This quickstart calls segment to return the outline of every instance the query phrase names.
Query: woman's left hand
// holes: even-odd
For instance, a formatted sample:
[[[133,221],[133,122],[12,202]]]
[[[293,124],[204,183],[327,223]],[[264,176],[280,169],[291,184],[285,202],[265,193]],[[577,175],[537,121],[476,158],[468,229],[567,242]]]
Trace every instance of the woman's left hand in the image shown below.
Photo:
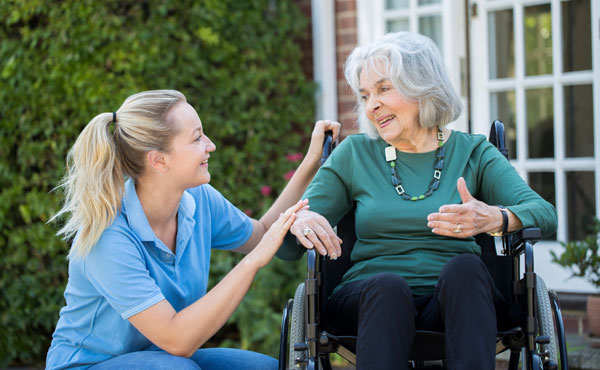
[[[318,120],[315,124],[311,137],[310,145],[307,153],[307,157],[311,157],[320,160],[321,156],[322,156],[323,146],[326,131],[332,131],[333,134],[332,137],[334,141],[338,138],[341,128],[341,124],[337,122],[329,120]]]
[[[450,237],[460,238],[464,238],[487,232],[492,232],[500,230],[502,223],[502,215],[498,207],[490,206],[474,198],[470,193],[466,186],[465,180],[462,177],[457,180],[457,188],[462,200],[462,204],[454,204],[444,205],[440,207],[439,212],[428,215],[428,227],[432,228],[433,233]]]

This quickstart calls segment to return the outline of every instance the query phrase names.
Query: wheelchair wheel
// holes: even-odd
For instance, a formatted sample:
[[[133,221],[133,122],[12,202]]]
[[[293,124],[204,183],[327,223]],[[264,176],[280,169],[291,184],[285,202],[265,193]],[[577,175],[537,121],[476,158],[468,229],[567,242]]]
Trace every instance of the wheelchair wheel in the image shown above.
[[[554,326],[553,313],[550,303],[549,293],[543,280],[540,276],[537,276],[536,283],[536,307],[539,335],[549,337],[550,341],[548,344],[541,344],[541,352],[546,351],[549,353],[548,360],[553,362],[554,364],[558,364],[557,355],[557,348],[556,335]]]
[[[306,353],[301,351],[294,351],[294,344],[296,343],[305,342],[305,283],[300,283],[296,290],[293,302],[291,318],[290,323],[291,323],[290,332],[288,364],[288,369],[299,369],[301,368],[296,366],[295,359],[305,360]]]

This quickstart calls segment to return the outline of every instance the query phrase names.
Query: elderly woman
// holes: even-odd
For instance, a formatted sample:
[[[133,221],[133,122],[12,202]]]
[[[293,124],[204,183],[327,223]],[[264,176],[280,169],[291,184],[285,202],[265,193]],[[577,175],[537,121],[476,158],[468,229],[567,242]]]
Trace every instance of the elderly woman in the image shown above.
[[[317,174],[303,196],[312,204],[310,210],[300,210],[290,230],[306,248],[316,248],[322,254],[335,258],[341,254],[340,244],[330,225],[336,225],[347,212],[355,212],[357,240],[351,255],[352,266],[327,302],[326,319],[338,334],[357,334],[357,369],[392,369],[407,361],[416,329],[446,331],[446,363],[449,369],[495,369],[496,305],[501,300],[490,275],[479,256],[481,251],[473,236],[480,233],[508,233],[527,227],[540,227],[544,235],[552,234],[556,227],[556,213],[552,206],[530,189],[504,157],[484,137],[447,129],[445,125],[459,116],[462,104],[450,83],[439,51],[430,39],[414,33],[392,33],[371,44],[356,48],[347,59],[345,70],[346,79],[356,95],[361,134],[349,136],[338,147]],[[277,254],[284,259],[297,258],[304,249],[287,241]]]

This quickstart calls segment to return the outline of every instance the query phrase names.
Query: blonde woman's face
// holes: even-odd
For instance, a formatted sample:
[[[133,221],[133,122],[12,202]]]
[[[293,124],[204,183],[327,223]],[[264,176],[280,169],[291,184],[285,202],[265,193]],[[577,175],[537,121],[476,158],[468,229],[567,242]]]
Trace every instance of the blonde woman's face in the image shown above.
[[[210,182],[209,163],[210,153],[216,150],[216,146],[203,131],[202,123],[195,110],[189,103],[185,102],[176,105],[171,113],[173,120],[178,127],[179,131],[172,141],[170,150],[165,156],[168,166],[168,170],[174,181],[181,182],[184,188],[189,188],[194,187]]]

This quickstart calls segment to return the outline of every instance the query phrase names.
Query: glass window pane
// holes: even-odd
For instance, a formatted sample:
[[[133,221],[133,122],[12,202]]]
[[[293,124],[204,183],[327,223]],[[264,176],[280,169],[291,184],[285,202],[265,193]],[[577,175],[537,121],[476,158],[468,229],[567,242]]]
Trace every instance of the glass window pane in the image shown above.
[[[444,54],[443,48],[442,37],[442,32],[441,28],[442,24],[442,20],[441,15],[434,15],[432,16],[425,16],[419,18],[419,33],[420,33],[432,39],[436,43],[439,48],[442,55]]]
[[[387,33],[388,32],[393,32],[408,31],[410,30],[409,19],[407,18],[402,18],[404,19],[399,19],[387,21],[386,26]]]
[[[564,1],[561,2],[562,14],[562,33],[563,70],[567,72],[571,71],[592,70],[592,51],[590,18],[591,20],[590,0],[574,0]]]
[[[552,24],[551,7],[549,3],[543,5],[533,6],[525,8],[524,26],[525,40],[525,69],[526,75],[540,75],[552,73]]]
[[[440,4],[441,2],[441,0],[419,0],[418,3],[418,5],[425,5],[436,4]]]
[[[554,139],[553,128],[554,124],[553,109],[553,92],[552,88],[540,88],[536,89],[529,89],[525,91],[526,99],[526,109],[528,140],[528,158],[547,158],[554,157]]]
[[[587,226],[591,224],[596,211],[595,208],[595,195],[594,191],[595,185],[593,171],[580,172],[567,172],[566,176],[567,184],[567,191],[568,225],[568,232],[569,240],[583,240],[588,233]]]
[[[386,9],[405,9],[409,8],[409,6],[410,0],[386,0]]]
[[[555,182],[554,172],[530,172],[528,175],[528,183],[531,188],[535,191],[543,198],[554,206],[556,207]],[[556,233],[551,237],[545,239],[556,240]]]
[[[590,157],[594,156],[593,103],[592,98],[593,96],[592,85],[578,85],[574,86],[564,86],[564,110],[565,132],[565,153],[567,157]]]
[[[498,92],[490,94],[490,108],[491,118],[490,123],[497,119],[503,122],[505,127],[506,145],[508,150],[509,158],[513,159],[517,157],[516,148],[516,130],[515,119],[516,115],[515,92],[513,91],[509,91],[505,92]]]
[[[490,79],[501,78],[514,77],[515,73],[514,62],[514,43],[513,20],[513,9],[507,9],[488,13],[488,27],[489,63]]]

